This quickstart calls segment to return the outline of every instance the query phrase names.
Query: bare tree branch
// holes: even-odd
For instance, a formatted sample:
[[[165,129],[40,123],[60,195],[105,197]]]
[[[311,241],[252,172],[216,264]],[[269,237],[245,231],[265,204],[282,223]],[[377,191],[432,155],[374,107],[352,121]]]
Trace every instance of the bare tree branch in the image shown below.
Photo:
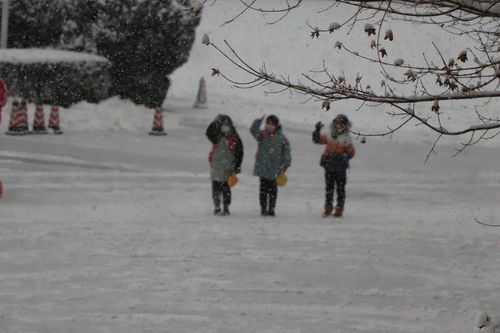
[[[347,35],[361,22],[366,22],[364,32],[375,37],[370,46],[376,56],[352,50],[349,46],[337,41],[334,46],[340,52],[347,52],[351,57],[380,67],[380,89],[364,81],[360,72],[354,80],[349,80],[344,76],[329,71],[324,60],[320,70],[305,69],[302,74],[308,84],[292,81],[288,75],[271,73],[264,64],[260,69],[247,62],[226,40],[224,50],[214,44],[210,44],[241,71],[253,78],[245,83],[220,74],[235,86],[246,89],[262,85],[277,86],[269,93],[294,92],[308,96],[308,100],[320,101],[325,109],[329,109],[331,103],[346,100],[360,100],[363,107],[371,107],[367,103],[386,106],[398,112],[389,112],[391,117],[403,116],[402,122],[396,127],[376,133],[352,132],[360,136],[383,136],[390,135],[413,121],[439,134],[427,157],[435,152],[435,147],[442,136],[458,136],[470,133],[471,138],[458,149],[458,153],[479,141],[496,137],[500,132],[493,135],[488,133],[500,129],[500,117],[485,117],[476,112],[477,123],[472,123],[460,129],[447,129],[440,108],[453,101],[486,100],[482,107],[488,107],[490,101],[500,97],[500,6],[500,1],[470,0],[439,1],[431,0],[332,0],[319,13],[336,10],[340,5],[347,5],[356,9],[342,23],[333,22],[328,27],[318,28],[306,22],[311,31],[311,37],[319,39],[322,34],[330,34],[348,28]],[[464,46],[463,50],[448,59],[433,41],[435,53],[434,60],[423,52],[421,65],[406,63],[402,57],[391,62],[385,60],[394,36],[392,30],[382,31],[390,20],[407,21],[419,24],[432,25],[453,36],[467,37],[470,43]],[[258,8],[255,1],[240,0],[243,6],[242,12],[224,24],[232,22],[249,10],[265,13],[279,14],[279,18],[271,23],[280,22],[286,15],[300,6],[302,0],[284,0],[282,8]],[[414,109],[419,105],[419,113]]]

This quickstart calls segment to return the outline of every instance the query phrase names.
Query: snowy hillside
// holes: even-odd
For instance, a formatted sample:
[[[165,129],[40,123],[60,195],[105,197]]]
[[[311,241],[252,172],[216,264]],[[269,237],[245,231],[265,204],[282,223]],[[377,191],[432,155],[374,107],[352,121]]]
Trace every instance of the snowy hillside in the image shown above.
[[[371,55],[370,42],[373,38],[368,37],[363,30],[364,23],[359,25],[347,35],[348,29],[343,28],[333,34],[322,33],[319,39],[311,39],[309,26],[325,29],[333,22],[341,22],[354,14],[353,7],[339,6],[322,13],[317,13],[329,6],[329,1],[306,1],[277,24],[266,24],[275,20],[277,16],[248,11],[232,24],[223,25],[242,10],[241,2],[219,0],[212,6],[205,9],[188,65],[179,68],[172,77],[173,84],[169,97],[182,99],[195,95],[193,87],[202,75],[208,78],[209,97],[217,108],[221,103],[230,104],[230,113],[239,119],[242,114],[280,112],[274,109],[276,105],[284,106],[283,113],[287,121],[296,124],[314,124],[318,119],[331,120],[337,112],[347,113],[353,120],[357,130],[364,132],[384,132],[387,123],[393,127],[401,122],[385,114],[392,111],[385,106],[380,109],[368,108],[362,111],[356,111],[362,103],[356,101],[336,102],[329,113],[321,111],[321,103],[311,101],[306,104],[307,98],[296,94],[292,96],[287,92],[279,94],[265,94],[265,90],[273,90],[271,86],[243,90],[232,87],[230,83],[219,77],[209,78],[212,67],[218,68],[225,74],[238,79],[248,79],[214,49],[201,44],[202,34],[208,34],[211,41],[224,49],[224,39],[249,63],[260,69],[264,61],[268,71],[277,74],[289,75],[292,81],[300,80],[304,82],[302,73],[312,74],[307,71],[322,69],[323,60],[332,74],[341,74],[351,81],[359,74],[363,77],[362,84],[372,86],[374,91],[383,92],[379,82],[383,79],[380,73],[380,67],[363,60],[355,59],[347,53],[334,48],[334,43],[338,40],[353,50]],[[388,63],[402,57],[407,63],[425,65],[423,54],[431,61],[441,62],[431,43],[435,41],[445,58],[454,57],[463,49],[465,40],[429,26],[398,22],[393,22],[384,26],[383,30],[391,28],[394,32],[395,42],[384,42],[388,50]],[[473,106],[484,104],[484,99],[471,102],[455,101],[442,108],[444,126],[452,129],[478,122]],[[436,136],[411,123],[401,133],[394,135],[393,140],[433,140]],[[489,103],[488,107],[478,109],[486,115],[494,115],[499,103]],[[281,8],[284,2],[277,0],[265,2],[269,8]],[[256,99],[266,105],[261,111],[252,104]],[[403,76],[404,71],[394,71],[393,75],[399,78]],[[430,110],[431,104],[420,106]],[[411,93],[407,91],[396,90],[401,93]],[[248,123],[248,119],[244,118],[242,123]],[[456,137],[449,142],[458,142]]]

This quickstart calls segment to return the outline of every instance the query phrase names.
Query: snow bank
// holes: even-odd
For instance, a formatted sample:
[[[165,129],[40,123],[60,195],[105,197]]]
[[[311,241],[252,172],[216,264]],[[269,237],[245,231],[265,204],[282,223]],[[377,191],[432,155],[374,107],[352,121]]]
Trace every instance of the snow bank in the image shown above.
[[[85,53],[58,50],[46,49],[0,49],[0,62],[11,63],[49,63],[72,62],[110,62],[106,58],[101,56]]]
[[[78,103],[69,108],[60,108],[61,126],[66,133],[77,132],[89,132],[94,133],[116,131],[128,131],[142,133],[147,133],[151,128],[153,118],[154,110],[134,104],[127,100],[123,100],[117,97],[114,97],[97,104],[85,102]],[[169,109],[164,109],[164,123],[168,131],[170,129],[179,128],[179,116],[171,113]],[[8,103],[3,112],[3,122],[0,126],[1,131],[7,131],[11,103],[15,98],[10,98]],[[28,117],[31,125],[35,111],[35,104],[32,103],[28,105]],[[45,104],[45,117],[48,121],[49,106]]]

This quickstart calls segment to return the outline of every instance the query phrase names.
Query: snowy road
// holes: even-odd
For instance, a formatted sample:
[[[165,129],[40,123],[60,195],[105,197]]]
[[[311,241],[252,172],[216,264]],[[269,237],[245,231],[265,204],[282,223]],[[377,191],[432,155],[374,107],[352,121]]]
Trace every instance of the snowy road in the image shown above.
[[[206,157],[210,146],[203,136],[203,125],[187,118],[165,138],[154,138],[127,131],[104,134],[70,133],[62,137],[0,137],[0,173],[6,192],[0,204],[0,332],[122,332],[387,332],[472,332],[478,311],[500,309],[500,287],[499,230],[475,224],[474,217],[493,223],[499,222],[500,156],[495,149],[478,147],[456,158],[447,157],[452,149],[441,145],[442,153],[424,165],[428,143],[395,143],[371,139],[367,145],[359,145],[349,176],[346,216],[342,220],[322,219],[323,181],[318,162],[321,148],[313,146],[306,130],[285,130],[292,144],[293,166],[289,172],[290,183],[279,193],[276,219],[258,217],[257,179],[251,175],[255,145],[246,128],[240,128],[246,151],[243,174],[233,193],[232,217],[213,217]]]

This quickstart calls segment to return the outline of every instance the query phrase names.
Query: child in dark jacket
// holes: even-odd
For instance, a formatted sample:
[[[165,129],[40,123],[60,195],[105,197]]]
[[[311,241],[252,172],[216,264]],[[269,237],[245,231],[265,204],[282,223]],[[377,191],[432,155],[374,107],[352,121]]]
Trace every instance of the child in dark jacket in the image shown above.
[[[260,178],[260,186],[259,197],[261,208],[261,215],[274,217],[278,191],[276,181],[279,175],[285,172],[291,166],[291,154],[289,141],[283,133],[279,120],[275,115],[269,115],[266,120],[265,130],[260,130],[261,125],[264,118],[256,119],[252,125],[250,131],[253,136],[258,142],[258,147],[255,164],[254,174]]]
[[[316,125],[312,137],[314,143],[326,146],[321,158],[320,164],[325,170],[325,181],[326,185],[325,202],[323,217],[327,217],[331,215],[333,211],[333,197],[335,185],[337,189],[337,203],[333,217],[341,217],[343,214],[345,202],[346,171],[349,166],[349,161],[355,154],[355,149],[349,134],[349,130],[352,125],[346,115],[339,114],[333,121],[330,126],[330,133],[327,135],[320,135],[323,125],[320,121]]]
[[[214,215],[230,215],[229,206],[231,203],[231,190],[228,184],[228,178],[231,174],[240,172],[243,156],[243,147],[242,142],[236,130],[230,117],[226,115],[218,115],[212,123],[208,127],[205,134],[213,146],[209,154],[209,160],[211,169],[212,191],[212,195],[215,208]],[[222,197],[223,209],[221,212],[221,199]]]

